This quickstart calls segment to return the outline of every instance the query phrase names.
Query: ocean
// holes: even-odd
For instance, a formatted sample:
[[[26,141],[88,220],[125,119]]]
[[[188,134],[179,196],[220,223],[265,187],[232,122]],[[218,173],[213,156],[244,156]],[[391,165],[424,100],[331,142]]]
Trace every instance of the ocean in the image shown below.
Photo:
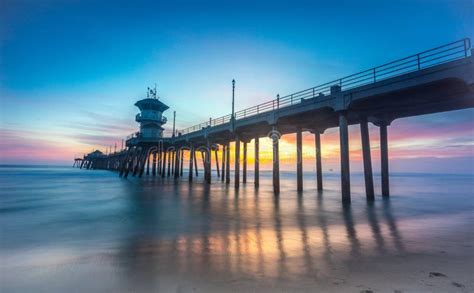
[[[314,172],[304,173],[304,193],[296,193],[296,173],[281,172],[281,194],[276,197],[272,191],[271,172],[261,171],[260,189],[256,190],[253,185],[253,174],[249,171],[248,182],[237,191],[232,186],[220,182],[213,172],[212,185],[205,185],[202,171],[192,184],[187,182],[187,171],[182,179],[151,177],[122,179],[112,171],[78,169],[69,167],[1,166],[0,174],[0,292],[66,292],[70,291],[119,292],[348,292],[474,292],[474,174],[424,174],[390,173],[391,198],[383,200],[380,194],[380,176],[374,176],[376,200],[372,205],[365,200],[363,174],[351,174],[352,204],[345,208],[340,201],[340,178],[337,172],[324,173],[324,192],[317,192]]]

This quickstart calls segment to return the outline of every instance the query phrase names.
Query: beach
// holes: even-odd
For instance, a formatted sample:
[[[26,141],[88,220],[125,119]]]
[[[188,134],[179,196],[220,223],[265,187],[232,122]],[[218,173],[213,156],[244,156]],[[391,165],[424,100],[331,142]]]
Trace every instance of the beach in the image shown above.
[[[325,172],[323,192],[317,192],[314,172],[304,173],[305,191],[298,195],[295,188],[296,174],[292,172],[281,172],[281,194],[277,198],[272,193],[271,172],[261,171],[260,189],[256,190],[249,172],[249,182],[236,191],[213,175],[211,186],[204,184],[202,171],[193,183],[188,183],[186,175],[181,179],[151,177],[121,179],[115,172],[55,167],[2,166],[0,170],[0,218],[1,228],[0,255],[0,292],[7,292],[241,292],[474,292],[474,232],[472,225],[474,218],[473,175],[391,173],[391,197],[383,200],[380,194],[380,176],[375,174],[376,201],[372,205],[365,200],[363,174],[351,173],[352,203],[347,207],[342,206],[340,195],[340,178],[337,172]]]

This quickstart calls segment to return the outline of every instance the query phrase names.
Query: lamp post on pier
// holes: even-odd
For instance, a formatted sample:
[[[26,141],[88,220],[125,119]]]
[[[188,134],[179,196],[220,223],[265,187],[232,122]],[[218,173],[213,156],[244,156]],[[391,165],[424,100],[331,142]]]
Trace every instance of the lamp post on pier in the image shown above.
[[[175,137],[175,125],[176,115],[176,111],[173,111],[173,130],[172,137]]]
[[[233,79],[232,82],[232,108],[231,121],[231,125],[233,131],[235,128],[235,110],[234,112],[235,106],[235,79]]]

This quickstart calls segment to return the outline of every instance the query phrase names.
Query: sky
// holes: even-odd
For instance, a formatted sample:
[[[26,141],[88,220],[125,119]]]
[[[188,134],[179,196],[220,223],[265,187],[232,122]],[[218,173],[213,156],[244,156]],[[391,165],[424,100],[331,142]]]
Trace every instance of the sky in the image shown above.
[[[0,164],[72,164],[73,158],[96,149],[104,150],[116,144],[120,148],[122,138],[138,129],[134,118],[138,110],[133,104],[146,96],[147,87],[156,85],[161,100],[171,107],[164,115],[172,118],[172,110],[177,112],[176,124],[179,129],[231,113],[231,80],[236,78],[236,111],[272,99],[278,94],[283,95],[307,88],[462,38],[474,36],[473,2],[469,0],[319,1],[101,1],[2,0],[0,7]],[[395,120],[389,128],[390,169],[394,171],[471,173],[474,169],[473,135],[474,109]],[[329,129],[322,137],[323,169],[339,169],[339,142],[337,129]],[[282,169],[294,169],[295,150],[294,135],[281,137]],[[351,170],[361,170],[360,134],[358,126],[350,126]],[[304,134],[305,170],[314,169],[314,139],[311,134]],[[378,129],[371,125],[370,130],[375,171],[378,165]],[[262,158],[270,157],[270,141],[263,140]]]

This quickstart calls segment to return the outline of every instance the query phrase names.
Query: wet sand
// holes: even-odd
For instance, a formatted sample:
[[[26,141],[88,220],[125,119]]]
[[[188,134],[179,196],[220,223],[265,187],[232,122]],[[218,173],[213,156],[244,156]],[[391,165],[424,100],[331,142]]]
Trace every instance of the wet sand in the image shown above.
[[[282,178],[282,194],[276,198],[271,191],[270,173],[264,173],[259,191],[255,191],[251,182],[237,192],[216,181],[210,188],[200,182],[175,184],[174,180],[152,178],[123,180],[109,172],[63,169],[15,169],[6,171],[0,168],[1,211],[0,292],[59,292],[72,291],[113,292],[474,292],[474,231],[472,227],[474,206],[472,176],[395,174],[391,177],[392,197],[384,201],[379,195],[372,206],[364,199],[362,175],[353,175],[353,202],[348,209],[340,204],[339,176],[330,174],[324,178],[325,190],[320,194],[316,190],[312,173],[305,174],[305,192],[299,195],[295,191],[294,173],[284,174]],[[26,181],[15,180],[21,175]],[[380,185],[375,188],[380,195]]]

